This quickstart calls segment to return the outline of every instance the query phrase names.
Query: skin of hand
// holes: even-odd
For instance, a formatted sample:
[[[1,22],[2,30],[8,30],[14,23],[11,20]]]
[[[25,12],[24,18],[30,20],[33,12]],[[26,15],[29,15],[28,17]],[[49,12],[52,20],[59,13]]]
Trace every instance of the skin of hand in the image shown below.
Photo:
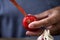
[[[48,10],[34,16],[38,18],[38,21],[35,21],[29,24],[28,27],[31,28],[41,28],[42,26],[48,28],[50,31],[51,35],[60,35],[60,6],[53,8]],[[42,34],[44,30],[42,29],[39,30],[35,32],[29,31],[26,32],[26,35],[33,36],[38,36]]]

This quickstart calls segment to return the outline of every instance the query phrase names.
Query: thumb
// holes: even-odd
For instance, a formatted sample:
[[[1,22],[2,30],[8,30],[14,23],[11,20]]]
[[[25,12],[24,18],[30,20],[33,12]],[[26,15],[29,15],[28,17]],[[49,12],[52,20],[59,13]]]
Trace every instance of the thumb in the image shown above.
[[[55,12],[54,12],[51,14],[49,14],[51,15],[46,18],[42,19],[38,21],[35,21],[29,24],[28,27],[31,28],[39,28],[43,26],[46,26],[47,27],[55,23],[56,23],[59,18],[57,17],[58,15],[56,10]]]

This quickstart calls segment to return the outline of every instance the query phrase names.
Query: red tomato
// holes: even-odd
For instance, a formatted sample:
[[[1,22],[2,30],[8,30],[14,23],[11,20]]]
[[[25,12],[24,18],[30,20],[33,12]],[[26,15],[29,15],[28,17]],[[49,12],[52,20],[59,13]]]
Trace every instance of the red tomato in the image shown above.
[[[31,31],[37,31],[39,29],[33,28],[35,29],[31,28],[28,28],[29,23],[30,23],[37,20],[37,18],[35,16],[29,15],[25,17],[24,17],[23,21],[23,25],[26,30]]]

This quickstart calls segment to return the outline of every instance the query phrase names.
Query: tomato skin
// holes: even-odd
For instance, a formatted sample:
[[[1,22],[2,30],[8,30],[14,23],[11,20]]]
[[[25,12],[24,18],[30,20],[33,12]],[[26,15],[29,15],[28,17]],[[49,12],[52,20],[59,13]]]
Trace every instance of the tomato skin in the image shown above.
[[[28,16],[24,17],[23,21],[23,25],[26,30],[31,31],[37,31],[39,29],[33,28],[35,29],[31,28],[28,28],[29,23],[34,22],[32,21],[37,21],[37,18],[36,17],[31,15],[26,15]]]

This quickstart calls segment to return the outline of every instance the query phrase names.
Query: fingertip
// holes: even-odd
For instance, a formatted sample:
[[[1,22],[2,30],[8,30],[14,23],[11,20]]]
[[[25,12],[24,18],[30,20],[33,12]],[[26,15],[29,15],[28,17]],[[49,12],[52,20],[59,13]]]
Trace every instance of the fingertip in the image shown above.
[[[31,36],[32,36],[32,32],[28,31],[27,30],[26,35]]]
[[[27,30],[26,35],[29,35],[29,31],[28,32]]]
[[[34,22],[33,22],[29,24],[28,27],[30,28],[34,28]]]
[[[33,28],[33,25],[31,24],[30,23],[28,27],[30,28]]]
[[[30,28],[40,28],[39,25],[39,21],[35,21],[31,23],[27,26]]]

